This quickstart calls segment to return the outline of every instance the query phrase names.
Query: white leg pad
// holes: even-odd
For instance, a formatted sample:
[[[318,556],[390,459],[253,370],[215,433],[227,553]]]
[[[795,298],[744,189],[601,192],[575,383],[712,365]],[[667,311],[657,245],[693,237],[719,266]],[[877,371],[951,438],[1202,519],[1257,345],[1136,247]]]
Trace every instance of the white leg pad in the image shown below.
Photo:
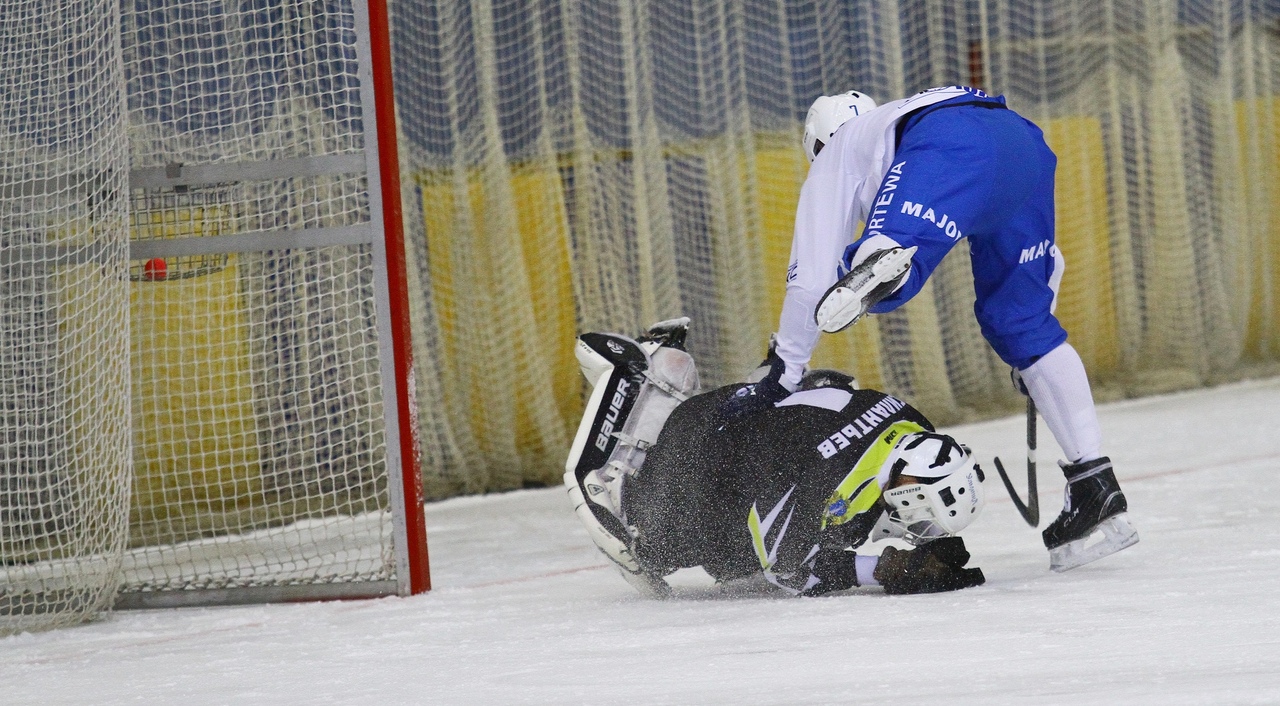
[[[698,374],[692,358],[686,351],[651,344],[641,344],[620,335],[584,335],[590,342],[579,339],[576,354],[585,375],[593,387],[566,463],[564,480],[573,508],[595,545],[620,568],[625,578],[643,594],[660,598],[670,593],[667,583],[643,570],[630,548],[634,529],[628,526],[623,505],[626,481],[640,469],[648,447],[656,441],[666,421],[677,405],[698,389]]]

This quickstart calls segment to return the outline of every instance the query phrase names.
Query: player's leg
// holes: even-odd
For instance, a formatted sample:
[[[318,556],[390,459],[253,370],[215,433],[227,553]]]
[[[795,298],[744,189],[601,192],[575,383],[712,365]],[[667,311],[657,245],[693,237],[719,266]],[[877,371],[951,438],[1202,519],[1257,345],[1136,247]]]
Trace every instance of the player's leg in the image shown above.
[[[1021,127],[1009,121],[1000,144],[1025,155],[1019,160],[1009,159],[1012,169],[1003,175],[1004,188],[1015,189],[1019,183],[1037,185],[1022,204],[995,232],[974,234],[971,242],[976,295],[975,312],[985,337],[1005,362],[1013,366],[1069,461],[1062,466],[1067,480],[1063,513],[1042,533],[1054,570],[1063,571],[1097,559],[1136,543],[1138,537],[1127,519],[1127,503],[1107,459],[1101,453],[1101,435],[1087,375],[1078,353],[1066,341],[1066,334],[1053,313],[1064,261],[1055,246],[1053,232],[1053,172],[1056,161],[1034,126]]]
[[[1127,501],[1114,474],[1110,459],[1101,454],[1101,437],[1085,369],[1076,351],[1066,342],[1019,372],[1020,377],[1071,462],[1060,463],[1067,482],[1062,513],[1042,533],[1054,571],[1065,571],[1114,553],[1137,542],[1137,533],[1127,517]]]
[[[990,182],[998,169],[982,119],[989,113],[1008,111],[977,108],[956,107],[939,109],[909,121],[892,163],[879,189],[861,237],[846,250],[840,281],[828,291],[819,305],[816,320],[822,331],[835,332],[857,320],[864,313],[883,313],[894,310],[916,295],[948,252],[969,232],[988,226],[993,220]]]

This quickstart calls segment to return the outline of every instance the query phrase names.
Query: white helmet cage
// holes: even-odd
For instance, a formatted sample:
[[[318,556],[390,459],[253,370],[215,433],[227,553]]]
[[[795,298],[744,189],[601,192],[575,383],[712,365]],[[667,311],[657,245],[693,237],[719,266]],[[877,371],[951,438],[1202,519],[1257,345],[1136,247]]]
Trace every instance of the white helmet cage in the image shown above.
[[[849,120],[877,107],[876,101],[864,94],[856,91],[830,96],[820,96],[813,102],[806,116],[803,144],[805,153],[809,162],[813,162],[819,152],[829,141],[839,127]]]
[[[913,544],[923,543],[934,537],[956,535],[978,517],[985,503],[984,474],[975,463],[971,453],[949,436],[926,432],[905,435],[894,448],[885,464],[888,471],[883,497],[889,507],[887,520],[901,531],[904,538]],[[894,483],[903,475],[919,478],[920,482],[893,488]]]

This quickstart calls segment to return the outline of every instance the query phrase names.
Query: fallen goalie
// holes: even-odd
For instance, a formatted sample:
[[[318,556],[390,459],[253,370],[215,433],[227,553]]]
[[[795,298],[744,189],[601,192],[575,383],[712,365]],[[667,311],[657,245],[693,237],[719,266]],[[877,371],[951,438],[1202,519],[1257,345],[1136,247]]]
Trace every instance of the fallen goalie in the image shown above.
[[[664,577],[681,568],[700,567],[722,586],[758,586],[805,597],[876,584],[893,594],[950,591],[983,584],[982,570],[965,566],[970,556],[958,534],[978,516],[984,504],[983,473],[967,449],[936,430],[921,413],[887,394],[855,387],[852,377],[833,371],[810,371],[796,393],[756,414],[726,415],[726,401],[751,392],[750,385],[733,384],[700,394],[695,361],[684,349],[688,318],[658,323],[637,340],[609,332],[580,335],[575,354],[593,388],[567,461],[564,479],[573,507],[594,542],[641,594],[666,598],[671,590]],[[857,552],[872,541],[899,537],[913,546],[909,551],[889,546],[878,555]],[[754,378],[782,362],[772,352]]]

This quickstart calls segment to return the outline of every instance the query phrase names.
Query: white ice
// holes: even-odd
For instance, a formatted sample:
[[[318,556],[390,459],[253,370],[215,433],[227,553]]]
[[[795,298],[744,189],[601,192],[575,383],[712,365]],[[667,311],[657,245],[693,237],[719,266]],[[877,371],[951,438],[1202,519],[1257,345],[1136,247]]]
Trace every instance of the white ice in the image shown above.
[[[434,590],[422,596],[364,601],[116,613],[92,625],[0,639],[0,704],[508,704],[815,704],[819,703],[1076,704],[1209,704],[1280,703],[1280,379],[1102,406],[1100,412],[1105,438],[1142,541],[1129,550],[1065,574],[1052,574],[1038,534],[1019,519],[993,472],[987,482],[992,503],[965,536],[987,585],[950,594],[887,597],[873,589],[820,599],[722,598],[703,585],[696,572],[682,572],[678,600],[655,602],[639,598],[590,545],[559,488],[434,502],[427,512]],[[1023,420],[1012,418],[949,429],[984,459],[1000,454],[1022,484]],[[1041,441],[1041,504],[1046,523],[1061,502],[1061,476],[1051,462],[1058,448]]]

